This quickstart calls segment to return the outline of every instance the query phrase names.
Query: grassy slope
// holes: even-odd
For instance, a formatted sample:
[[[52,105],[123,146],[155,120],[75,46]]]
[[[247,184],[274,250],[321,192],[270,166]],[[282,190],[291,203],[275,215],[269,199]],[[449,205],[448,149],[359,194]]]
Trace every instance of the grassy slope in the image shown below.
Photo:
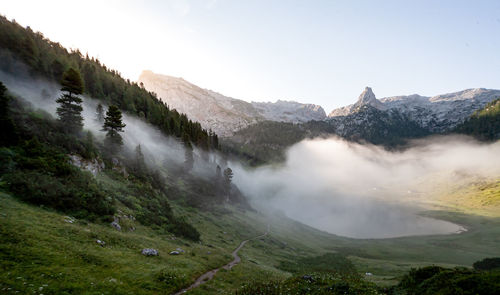
[[[174,206],[175,213],[187,216],[202,234],[202,243],[195,243],[180,239],[173,240],[170,234],[165,235],[134,223],[136,230],[118,232],[108,225],[94,224],[78,221],[72,224],[65,221],[64,215],[41,208],[25,204],[6,194],[1,194],[0,211],[1,234],[0,253],[0,289],[7,288],[24,292],[32,292],[43,286],[43,294],[59,294],[64,291],[71,293],[139,294],[162,293],[168,294],[186,284],[205,271],[219,266],[231,260],[229,253],[238,245],[241,240],[259,235],[267,229],[267,220],[258,213],[249,211],[245,213],[233,208],[226,208],[230,213],[219,214],[205,213],[179,206]],[[315,254],[326,251],[317,245],[325,244],[318,240],[315,230],[310,230],[306,245],[296,241],[292,247],[283,246],[288,242],[281,241],[278,237],[266,238],[248,243],[241,255],[243,263],[234,268],[232,272],[221,271],[214,282],[203,286],[194,292],[219,294],[221,289],[230,290],[248,280],[261,281],[286,278],[290,275],[273,267],[283,260],[293,260],[298,252]],[[142,248],[157,248],[160,252],[160,257],[146,257],[140,254]],[[185,255],[174,256],[166,255],[171,251],[179,247],[186,251]],[[175,274],[176,278],[169,280],[161,280],[162,274],[166,271],[167,275]],[[95,243],[97,239],[105,241],[107,246],[102,247]],[[298,236],[301,229],[297,228],[292,236]]]
[[[500,217],[500,180],[487,180],[481,179],[473,182],[473,183],[466,185],[456,185],[451,187],[446,191],[439,194],[437,200],[438,204],[442,204],[458,210],[480,215],[495,217]]]
[[[284,261],[292,261],[300,257],[317,256],[323,253],[336,251],[346,254],[354,263],[360,273],[371,272],[375,275],[366,279],[379,283],[391,284],[396,282],[396,278],[413,267],[435,264],[444,266],[469,265],[485,257],[500,256],[500,218],[483,216],[456,212],[430,211],[425,214],[461,224],[467,228],[468,232],[457,235],[427,236],[377,240],[354,240],[331,235],[281,217],[266,217],[256,212],[244,211],[231,207],[211,212],[202,212],[188,207],[172,204],[175,214],[186,217],[202,234],[202,243],[195,243],[180,239],[173,240],[171,235],[130,222],[137,230],[118,232],[108,225],[86,223],[81,221],[71,224],[64,221],[64,215],[41,208],[27,205],[5,194],[1,194],[0,211],[0,266],[0,289],[10,288],[24,292],[38,290],[41,286],[44,294],[59,294],[64,290],[69,293],[142,294],[170,293],[189,283],[206,270],[217,267],[231,260],[230,253],[241,240],[261,235],[270,223],[270,235],[259,240],[251,241],[239,252],[243,262],[231,271],[220,271],[212,281],[192,291],[192,294],[213,294],[228,293],[251,281],[281,280],[291,275],[277,267]],[[157,248],[162,254],[158,257],[145,257],[140,254],[141,248]],[[179,246],[187,251],[184,255],[172,256],[166,254]],[[104,248],[96,244],[96,239],[104,240],[107,244]],[[475,190],[470,187],[470,193],[475,195]]]

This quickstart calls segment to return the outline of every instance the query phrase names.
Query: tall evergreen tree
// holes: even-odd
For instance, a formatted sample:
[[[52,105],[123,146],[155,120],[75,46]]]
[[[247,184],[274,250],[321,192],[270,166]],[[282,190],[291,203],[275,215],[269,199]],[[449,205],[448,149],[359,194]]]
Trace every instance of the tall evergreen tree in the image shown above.
[[[189,144],[189,145],[185,147],[185,155],[184,168],[186,172],[188,172],[193,169],[194,163],[193,149],[191,144]]]
[[[0,145],[8,145],[15,144],[17,139],[17,135],[15,131],[15,126],[10,116],[9,101],[9,97],[7,94],[7,89],[1,81],[0,84],[0,133],[2,134],[0,137]]]
[[[87,131],[84,143],[85,151],[84,150],[83,156],[88,159],[92,159],[96,154],[97,153],[96,149],[94,145],[94,139],[93,134],[89,131]]]
[[[224,170],[224,185],[227,198],[227,201],[229,201],[229,196],[231,192],[231,184],[233,176],[233,172],[231,168],[230,169],[229,167]]]
[[[82,100],[78,95],[82,94],[84,89],[83,82],[79,73],[79,72],[72,68],[69,68],[63,75],[61,82],[63,94],[55,101],[61,105],[57,108],[57,112],[60,121],[68,132],[76,132],[81,130],[83,126],[83,118],[81,114],[83,109],[81,105]]]
[[[119,132],[123,132],[123,129],[126,125],[122,121],[122,114],[119,108],[115,105],[111,105],[108,109],[104,122],[103,127],[103,131],[107,131],[105,143],[110,151],[113,153],[115,153],[120,149],[123,144],[123,140]]]
[[[217,165],[216,168],[216,182],[219,183],[222,178],[222,171],[220,165]]]
[[[103,123],[105,118],[104,113],[104,109],[101,103],[99,103],[96,108],[96,120],[102,124]]]
[[[182,141],[184,145],[185,152],[185,156],[184,167],[185,172],[188,172],[193,168],[194,164],[193,148],[188,134],[185,132],[183,132],[182,137]]]
[[[136,173],[136,175],[142,178],[144,178],[146,174],[147,170],[143,153],[142,152],[141,146],[140,144],[136,146],[135,153],[135,158],[134,169]]]

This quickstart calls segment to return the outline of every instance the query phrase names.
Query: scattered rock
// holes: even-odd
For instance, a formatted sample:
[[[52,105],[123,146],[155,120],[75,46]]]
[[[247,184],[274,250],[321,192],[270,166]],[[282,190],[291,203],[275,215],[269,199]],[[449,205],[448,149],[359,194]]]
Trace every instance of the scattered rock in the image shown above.
[[[102,160],[94,159],[90,161],[85,159],[78,155],[69,155],[70,161],[73,165],[90,172],[95,176],[99,173],[105,169],[105,165],[103,161]]]
[[[180,253],[185,253],[185,251],[181,248],[176,248],[176,252],[177,251]]]
[[[314,276],[308,275],[304,275],[303,274],[302,279],[308,281],[309,283],[317,281],[312,277]]]
[[[150,248],[147,248],[143,249],[141,253],[146,256],[157,256],[159,255],[158,250]]]
[[[104,247],[106,243],[103,241],[98,239],[97,241],[96,239],[96,243],[103,247]]]
[[[114,221],[111,223],[111,227],[112,225],[116,230],[121,231],[121,227],[118,222]]]
[[[108,281],[111,283],[116,283],[117,281],[117,279],[113,278],[112,278]]]
[[[75,222],[76,220],[75,218],[68,216],[64,216],[64,221],[68,223],[72,223],[71,224]]]
[[[178,255],[181,253],[178,251],[172,251],[168,254],[173,255]]]
[[[365,275],[368,276],[372,276],[373,274],[369,272],[366,272]]]

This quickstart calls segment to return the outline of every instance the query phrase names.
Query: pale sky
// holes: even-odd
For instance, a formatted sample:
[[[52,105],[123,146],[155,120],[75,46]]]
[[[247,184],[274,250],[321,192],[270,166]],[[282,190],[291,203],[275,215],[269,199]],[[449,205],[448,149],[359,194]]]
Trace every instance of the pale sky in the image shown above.
[[[114,0],[59,1],[51,0],[38,1],[2,0],[0,4],[0,14],[42,33],[50,39],[98,58],[108,66],[121,72],[124,77],[135,81],[143,69],[183,78],[193,83],[229,96],[250,101],[272,101],[282,99],[319,104],[329,113],[333,108],[353,103],[366,85],[372,87],[378,98],[416,93],[428,96],[479,87],[500,89],[500,0],[478,0],[474,1],[448,0],[341,1],[205,0],[122,1]]]

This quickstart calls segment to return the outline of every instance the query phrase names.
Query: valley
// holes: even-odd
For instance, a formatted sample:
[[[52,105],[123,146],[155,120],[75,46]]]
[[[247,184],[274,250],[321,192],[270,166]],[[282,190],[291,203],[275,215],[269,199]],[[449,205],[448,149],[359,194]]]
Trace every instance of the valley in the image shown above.
[[[371,88],[367,86],[354,103],[327,113],[320,105],[286,100],[251,102],[227,96],[178,78],[144,70],[137,81],[130,80],[95,57],[67,47],[0,15],[0,243],[0,293],[11,294],[298,294],[496,294],[500,289],[500,90],[479,88],[432,96],[408,95],[377,98]]]
[[[204,272],[229,262],[231,251],[236,248],[242,239],[249,239],[266,230],[266,222],[270,224],[269,234],[250,241],[238,252],[242,262],[229,270],[221,269],[212,280],[188,292],[192,294],[217,294],[240,288],[242,284],[287,279],[291,274],[283,265],[300,257],[308,260],[326,253],[338,253],[351,261],[359,275],[369,282],[384,286],[392,285],[399,281],[400,275],[415,267],[431,265],[439,265],[444,267],[467,266],[487,256],[498,256],[499,216],[485,217],[454,211],[427,211],[424,215],[460,224],[467,228],[467,232],[447,235],[405,237],[379,240],[348,239],[331,235],[300,224],[283,217],[268,217],[258,213],[242,212],[236,208],[229,208],[228,212],[222,214],[185,211],[182,207],[174,206],[175,210],[184,213],[202,233],[202,243],[194,243],[162,234],[135,223],[136,230],[132,232],[119,232],[108,226],[89,223],[79,219],[74,223],[66,223],[64,215],[23,204],[3,193],[0,211],[2,224],[2,267],[8,267],[8,271],[2,273],[0,289],[8,287],[21,292],[30,292],[43,287],[44,293],[49,294],[62,290],[79,293],[87,290],[93,293],[136,294],[172,293],[187,285]],[[140,254],[141,249],[150,247],[160,250],[160,257],[147,257]],[[176,256],[167,254],[180,246],[186,252]],[[104,248],[96,243],[96,238],[105,241]]]

